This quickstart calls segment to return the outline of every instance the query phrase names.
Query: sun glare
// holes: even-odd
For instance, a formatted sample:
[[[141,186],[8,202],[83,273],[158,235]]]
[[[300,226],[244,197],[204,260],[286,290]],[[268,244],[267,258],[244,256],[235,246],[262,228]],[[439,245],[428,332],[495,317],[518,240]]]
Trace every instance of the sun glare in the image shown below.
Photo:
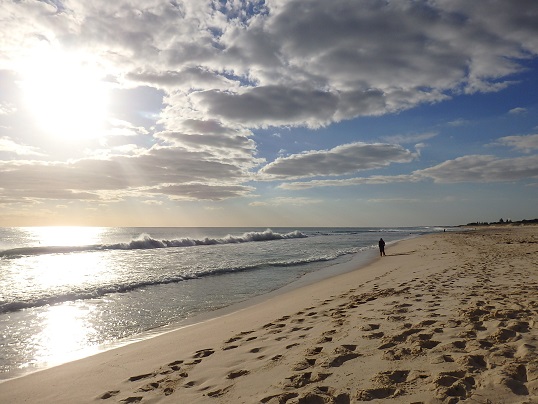
[[[27,59],[21,69],[22,79],[21,83],[27,104],[40,128],[49,134],[67,141],[71,140],[75,141],[100,137],[107,117],[108,99],[108,89],[94,63],[76,54],[69,54],[53,50],[49,47],[44,47],[33,51],[32,56]]]
[[[30,227],[26,228],[30,238],[33,239],[36,244],[47,247],[52,246],[85,246],[99,243],[101,234],[105,231],[105,228],[98,227],[58,226],[52,226],[50,227]]]

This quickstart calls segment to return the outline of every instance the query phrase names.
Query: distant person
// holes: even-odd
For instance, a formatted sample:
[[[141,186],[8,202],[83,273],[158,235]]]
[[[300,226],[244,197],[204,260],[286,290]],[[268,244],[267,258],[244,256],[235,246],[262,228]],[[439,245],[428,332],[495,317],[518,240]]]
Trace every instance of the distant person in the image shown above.
[[[380,237],[379,244],[380,256],[385,256],[385,243],[383,239],[381,238]]]

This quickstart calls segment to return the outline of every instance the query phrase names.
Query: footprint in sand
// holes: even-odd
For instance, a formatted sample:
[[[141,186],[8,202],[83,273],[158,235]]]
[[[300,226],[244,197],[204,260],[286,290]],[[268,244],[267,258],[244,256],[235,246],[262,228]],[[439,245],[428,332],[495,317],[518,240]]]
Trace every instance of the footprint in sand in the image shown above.
[[[134,403],[138,403],[142,401],[143,397],[139,396],[135,396],[133,397],[129,397],[125,399],[119,401],[122,403],[130,404]]]
[[[468,398],[475,387],[476,383],[474,378],[470,376],[469,377],[465,371],[453,371],[449,372],[442,372],[434,379],[433,383],[437,394],[437,398],[444,400],[450,397],[454,397],[462,400]]]
[[[194,355],[193,354],[193,358],[204,358],[214,354],[215,351],[213,349],[209,348],[208,349],[204,349],[196,351]]]
[[[516,363],[511,363],[504,366],[502,370],[502,375],[504,376],[500,383],[502,383],[512,390],[513,393],[517,395],[528,395],[529,393],[527,386],[525,384],[528,380],[527,368],[525,365]]]
[[[292,367],[292,370],[296,371],[300,371],[305,370],[309,368],[314,366],[316,362],[316,359],[314,358],[306,358],[306,359],[296,364]]]
[[[372,331],[376,330],[380,328],[380,324],[367,324],[359,328],[363,331]]]
[[[307,355],[316,355],[320,354],[323,350],[323,347],[320,346],[312,348],[306,351]]]
[[[152,382],[138,389],[137,392],[147,392],[155,390],[160,387],[160,384],[157,382]]]
[[[370,339],[379,339],[384,337],[384,332],[376,332],[368,334],[362,336],[363,338]]]
[[[312,383],[316,383],[324,380],[329,377],[333,373],[320,373],[306,372],[287,377],[288,380],[287,387],[300,388]]]
[[[457,359],[457,363],[461,365],[469,371],[472,372],[487,370],[486,369],[488,366],[485,359],[483,355],[473,354],[475,355],[465,355]]]
[[[121,392],[118,390],[112,390],[114,391],[109,391],[103,394],[100,398],[100,399],[105,400],[115,396]]]
[[[410,370],[396,370],[394,371],[387,371],[378,373],[372,380],[377,383],[383,385],[389,385],[400,384],[406,382],[410,373]]]
[[[299,394],[290,392],[291,393],[285,393],[274,395],[269,396],[264,398],[259,402],[264,403],[266,403],[270,401],[272,401],[278,403],[285,403],[290,400],[299,396]]]
[[[233,371],[229,373],[228,372],[227,378],[229,379],[233,379],[246,375],[250,373],[248,370],[236,370],[238,371]]]
[[[148,374],[143,374],[135,376],[130,376],[128,380],[131,382],[137,381],[148,378],[153,377],[157,374],[153,373],[146,373]]]
[[[375,388],[362,390],[358,390],[356,396],[356,401],[370,401],[380,399],[395,398],[401,394],[400,390],[392,387],[383,387],[379,388]]]
[[[355,351],[358,345],[345,344],[347,345],[342,345],[336,348],[334,352],[336,355],[331,358],[329,358],[327,362],[322,366],[327,367],[340,367],[345,363],[360,356],[360,354]]]
[[[227,391],[233,386],[227,386],[227,387],[213,391],[207,393],[207,396],[212,397],[218,397],[222,396],[227,393]]]

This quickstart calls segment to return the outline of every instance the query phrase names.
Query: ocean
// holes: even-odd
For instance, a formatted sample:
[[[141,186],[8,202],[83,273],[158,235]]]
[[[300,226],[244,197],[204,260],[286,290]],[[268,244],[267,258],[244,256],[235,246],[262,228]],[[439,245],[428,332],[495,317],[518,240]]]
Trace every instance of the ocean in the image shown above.
[[[287,287],[292,287],[313,276],[318,280],[356,267],[377,255],[377,241],[382,237],[387,243],[387,254],[392,242],[426,233],[442,231],[440,227],[385,228],[147,228],[52,227],[0,228],[0,381],[93,354],[101,350],[149,337],[164,330],[177,327],[194,318]]]

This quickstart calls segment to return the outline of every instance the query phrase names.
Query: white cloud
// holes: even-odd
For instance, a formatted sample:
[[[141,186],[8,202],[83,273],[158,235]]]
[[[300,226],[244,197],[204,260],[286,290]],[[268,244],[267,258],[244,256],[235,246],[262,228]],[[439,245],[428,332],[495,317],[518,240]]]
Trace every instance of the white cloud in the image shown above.
[[[94,150],[84,159],[66,162],[2,161],[2,198],[65,198],[98,199],[105,195],[160,194],[170,198],[215,200],[252,194],[252,171],[265,162],[258,154],[258,139],[251,133],[251,128],[297,126],[315,128],[346,119],[398,112],[425,103],[438,103],[460,93],[497,91],[512,84],[510,76],[521,71],[518,59],[538,55],[538,2],[528,1],[522,6],[496,1],[441,0],[433,2],[371,0],[359,3],[349,0],[306,0],[228,1],[99,0],[54,2],[24,1],[2,3],[0,69],[16,76],[20,60],[45,42],[52,48],[75,49],[90,56],[97,67],[104,70],[116,90],[149,87],[164,104],[154,131],[134,120],[119,115],[107,144],[111,151]],[[275,159],[260,170],[258,179],[292,179],[346,175],[414,160],[418,153],[393,144],[368,144],[356,142],[325,150],[314,150]],[[323,180],[282,184],[286,189],[383,183],[432,179],[439,182],[462,181],[496,181],[535,177],[535,156],[505,160],[490,156],[465,156],[409,175]],[[11,136],[0,138],[0,150],[19,155],[40,155],[39,149]],[[525,152],[536,150],[536,135],[502,137],[497,143]],[[420,143],[434,137],[435,133],[391,136],[384,141],[403,144]],[[4,120],[19,112],[21,105],[1,100],[0,117]],[[135,115],[142,123],[148,110],[138,108]],[[285,139],[286,131],[274,131],[273,139]],[[509,111],[513,114],[524,112],[520,106]],[[456,126],[467,122],[460,119],[449,123]],[[114,143],[126,137],[129,144]]]
[[[185,95],[169,101],[181,105],[190,105],[195,111],[252,126],[305,125],[314,127],[338,120],[364,115],[376,115],[409,108],[424,102],[437,102],[450,96],[450,92],[498,91],[512,83],[502,79],[519,70],[515,58],[524,56],[523,51],[538,54],[537,28],[531,17],[535,6],[532,1],[522,7],[496,2],[481,3],[480,8],[462,1],[414,2],[363,2],[359,8],[350,0],[321,1],[317,0],[269,1],[254,6],[240,2],[222,4],[215,2],[104,1],[66,2],[58,14],[52,5],[30,2],[7,4],[9,11],[2,21],[11,49],[23,49],[38,36],[56,44],[64,38],[100,57],[120,82],[150,85],[170,92],[183,91]]]
[[[520,107],[516,107],[508,111],[509,114],[515,115],[519,115],[527,113],[527,109],[525,108]]]
[[[497,182],[526,180],[538,178],[538,155],[524,157],[504,159],[488,155],[469,155],[446,161],[433,167],[415,171],[408,175],[359,177],[347,179],[327,180],[318,180],[284,183],[278,187],[289,190],[301,190],[320,187],[336,187],[379,184],[380,185],[401,182],[414,182],[430,180],[440,183],[485,182]]]
[[[16,112],[17,110],[15,106],[10,103],[4,103],[0,102],[0,115],[10,115]]]
[[[471,182],[491,182],[514,181],[538,177],[538,155],[524,157],[503,159],[488,155],[469,155],[446,161],[436,166],[415,172],[414,174],[420,176],[433,179],[435,182],[446,183]]]
[[[20,144],[7,137],[2,137],[0,140],[0,152],[7,152],[22,156],[26,155],[27,156],[43,156],[43,154],[35,147]]]
[[[460,118],[453,121],[448,122],[449,127],[450,126],[457,127],[468,125],[470,122],[467,120]]]
[[[0,161],[0,172],[9,173],[3,177],[1,194],[6,197],[13,196],[31,195],[36,198],[53,199],[72,199],[78,195],[82,195],[81,199],[88,198],[98,199],[103,195],[112,195],[120,199],[125,195],[136,196],[144,195],[148,192],[174,196],[178,198],[182,195],[189,199],[197,198],[217,200],[239,195],[245,195],[251,191],[250,187],[235,185],[248,179],[247,170],[241,167],[238,162],[232,163],[217,160],[210,154],[201,151],[197,152],[175,147],[155,147],[145,153],[134,156],[114,156],[114,158],[89,158],[66,162],[20,161]],[[219,186],[211,185],[218,182]]]
[[[159,206],[163,205],[163,202],[158,200],[145,200],[141,202],[143,203],[152,206]]]
[[[412,175],[399,175],[397,176],[381,176],[359,177],[347,179],[321,180],[316,180],[297,182],[293,182],[283,183],[278,186],[278,188],[297,191],[314,188],[325,187],[339,187],[350,186],[387,184],[401,182],[416,182],[421,179]]]
[[[215,201],[249,195],[255,188],[241,185],[229,185],[198,183],[188,183],[186,184],[166,185],[147,191],[166,195],[175,200],[208,200]]]
[[[412,134],[405,134],[399,135],[385,136],[381,138],[382,140],[390,143],[405,144],[413,144],[434,138],[439,134],[435,132],[426,132],[428,133]]]
[[[538,134],[532,135],[522,135],[508,136],[500,138],[492,144],[510,147],[514,148],[516,150],[521,151],[525,153],[529,153],[534,150],[538,150]]]
[[[307,205],[318,204],[322,202],[322,200],[303,197],[278,197],[263,201],[256,201],[249,203],[249,206],[257,207],[264,206],[303,206]]]
[[[335,147],[330,150],[316,150],[279,158],[265,166],[259,171],[263,179],[293,179],[320,176],[332,176],[348,174],[360,171],[385,167],[393,163],[400,163],[409,162],[416,158],[416,154],[398,145],[386,144],[380,144],[353,143]]]

